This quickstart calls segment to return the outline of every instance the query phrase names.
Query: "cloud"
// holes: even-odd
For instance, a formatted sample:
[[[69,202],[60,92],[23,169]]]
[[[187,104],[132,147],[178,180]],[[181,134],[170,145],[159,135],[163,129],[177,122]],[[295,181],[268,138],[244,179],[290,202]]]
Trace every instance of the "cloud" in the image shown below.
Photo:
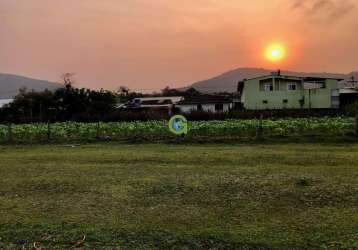
[[[339,20],[350,14],[354,10],[355,6],[352,0],[291,0],[291,5],[292,9],[301,11],[304,15],[308,15],[312,20],[320,20],[334,22]]]

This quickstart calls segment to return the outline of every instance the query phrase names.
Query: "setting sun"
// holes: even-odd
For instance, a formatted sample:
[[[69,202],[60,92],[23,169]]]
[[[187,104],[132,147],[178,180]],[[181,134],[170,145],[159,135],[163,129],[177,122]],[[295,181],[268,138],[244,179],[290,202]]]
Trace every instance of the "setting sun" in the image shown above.
[[[268,46],[265,51],[265,55],[267,59],[273,62],[278,62],[284,59],[286,52],[284,46],[280,44],[273,44],[269,46]]]

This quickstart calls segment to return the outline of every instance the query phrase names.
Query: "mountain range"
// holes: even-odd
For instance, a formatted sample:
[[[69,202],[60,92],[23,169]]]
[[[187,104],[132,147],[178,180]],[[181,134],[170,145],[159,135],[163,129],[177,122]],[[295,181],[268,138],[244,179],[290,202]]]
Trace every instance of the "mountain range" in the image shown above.
[[[61,85],[58,83],[47,81],[34,79],[17,75],[7,74],[0,74],[0,99],[6,99],[13,98],[18,92],[20,88],[27,88],[28,90],[41,91],[46,89],[51,90],[58,89]]]
[[[232,92],[236,91],[238,82],[243,80],[261,76],[270,75],[273,70],[264,69],[258,68],[237,68],[239,69],[232,70],[218,76],[205,80],[194,83],[189,86],[194,88],[199,91],[204,93],[227,92]],[[308,76],[320,77],[333,78],[341,78],[345,80],[340,83],[340,88],[347,86],[347,83],[353,75],[358,80],[358,71],[347,74],[323,73],[310,73],[300,72],[286,71],[282,71],[281,74],[286,75],[303,77]]]
[[[203,93],[228,92],[232,92],[236,91],[238,82],[242,80],[271,74],[272,70],[257,68],[237,68],[239,69],[232,70],[215,77],[194,83],[187,87],[192,87]],[[24,87],[30,90],[39,91],[47,89],[52,90],[59,88],[61,84],[53,82],[34,79],[17,75],[7,74],[0,74],[0,99],[5,99],[12,98],[17,94],[19,89]],[[286,75],[301,76],[311,76],[333,78],[341,78],[345,80],[340,83],[340,87],[342,88],[349,85],[347,83],[352,76],[358,79],[358,71],[347,74],[321,73],[310,73],[286,71],[282,71],[282,74]]]

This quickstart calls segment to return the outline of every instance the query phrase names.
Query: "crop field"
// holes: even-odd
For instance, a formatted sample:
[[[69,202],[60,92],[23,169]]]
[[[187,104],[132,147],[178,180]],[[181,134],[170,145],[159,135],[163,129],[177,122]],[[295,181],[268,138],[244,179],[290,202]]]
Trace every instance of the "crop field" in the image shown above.
[[[0,142],[28,142],[32,143],[46,141],[65,142],[102,139],[111,140],[129,140],[133,139],[150,141],[172,139],[175,137],[168,132],[167,121],[150,121],[148,122],[132,122],[110,123],[78,123],[74,122],[47,124],[35,124],[9,125],[0,125]],[[302,136],[322,136],[328,138],[331,136],[345,136],[354,134],[355,124],[354,119],[348,118],[303,118],[299,119],[262,120],[262,132],[263,136],[270,137],[279,136],[283,137]],[[189,130],[188,139],[209,138],[213,139],[218,138],[227,138],[231,139],[244,138],[254,138],[257,133],[259,125],[259,120],[227,120],[225,121],[199,121],[189,122]]]
[[[80,145],[18,145],[0,146],[0,249],[206,249],[358,249],[358,144],[311,144],[305,143],[255,144],[218,144],[188,145],[164,143],[150,144],[131,144],[110,142]]]

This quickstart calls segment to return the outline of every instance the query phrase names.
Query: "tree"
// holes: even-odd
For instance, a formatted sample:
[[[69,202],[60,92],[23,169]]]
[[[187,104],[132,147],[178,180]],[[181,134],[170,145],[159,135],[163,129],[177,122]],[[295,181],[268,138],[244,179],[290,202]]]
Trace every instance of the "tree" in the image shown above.
[[[117,95],[119,102],[124,103],[125,103],[135,98],[141,97],[145,96],[141,93],[138,93],[134,91],[129,91],[131,90],[127,87],[125,86],[121,86],[118,88]]]
[[[53,92],[46,90],[39,92],[31,91],[29,92],[25,89],[21,89],[18,95],[15,97],[13,102],[9,104],[7,108],[7,112],[13,116],[21,117],[21,121],[39,121],[41,122],[47,120],[49,116],[49,111],[48,111],[50,107],[56,106],[56,103]]]
[[[61,80],[62,78],[65,87],[68,87],[73,86],[74,82],[74,79],[75,73],[65,73],[61,75]]]
[[[128,87],[124,86],[120,86],[118,90],[119,94],[124,96],[128,96],[130,91]]]
[[[183,96],[187,97],[196,96],[202,95],[202,93],[198,91],[194,88],[192,87],[186,90],[184,90],[172,89],[168,86],[161,91],[161,95],[164,96]]]
[[[203,94],[195,89],[195,88],[192,87],[184,91],[184,96],[189,96],[187,97],[195,96],[199,96]]]
[[[172,89],[168,86],[164,88],[164,90],[163,88],[161,92],[162,96],[179,96],[183,94],[182,92],[176,89]]]

